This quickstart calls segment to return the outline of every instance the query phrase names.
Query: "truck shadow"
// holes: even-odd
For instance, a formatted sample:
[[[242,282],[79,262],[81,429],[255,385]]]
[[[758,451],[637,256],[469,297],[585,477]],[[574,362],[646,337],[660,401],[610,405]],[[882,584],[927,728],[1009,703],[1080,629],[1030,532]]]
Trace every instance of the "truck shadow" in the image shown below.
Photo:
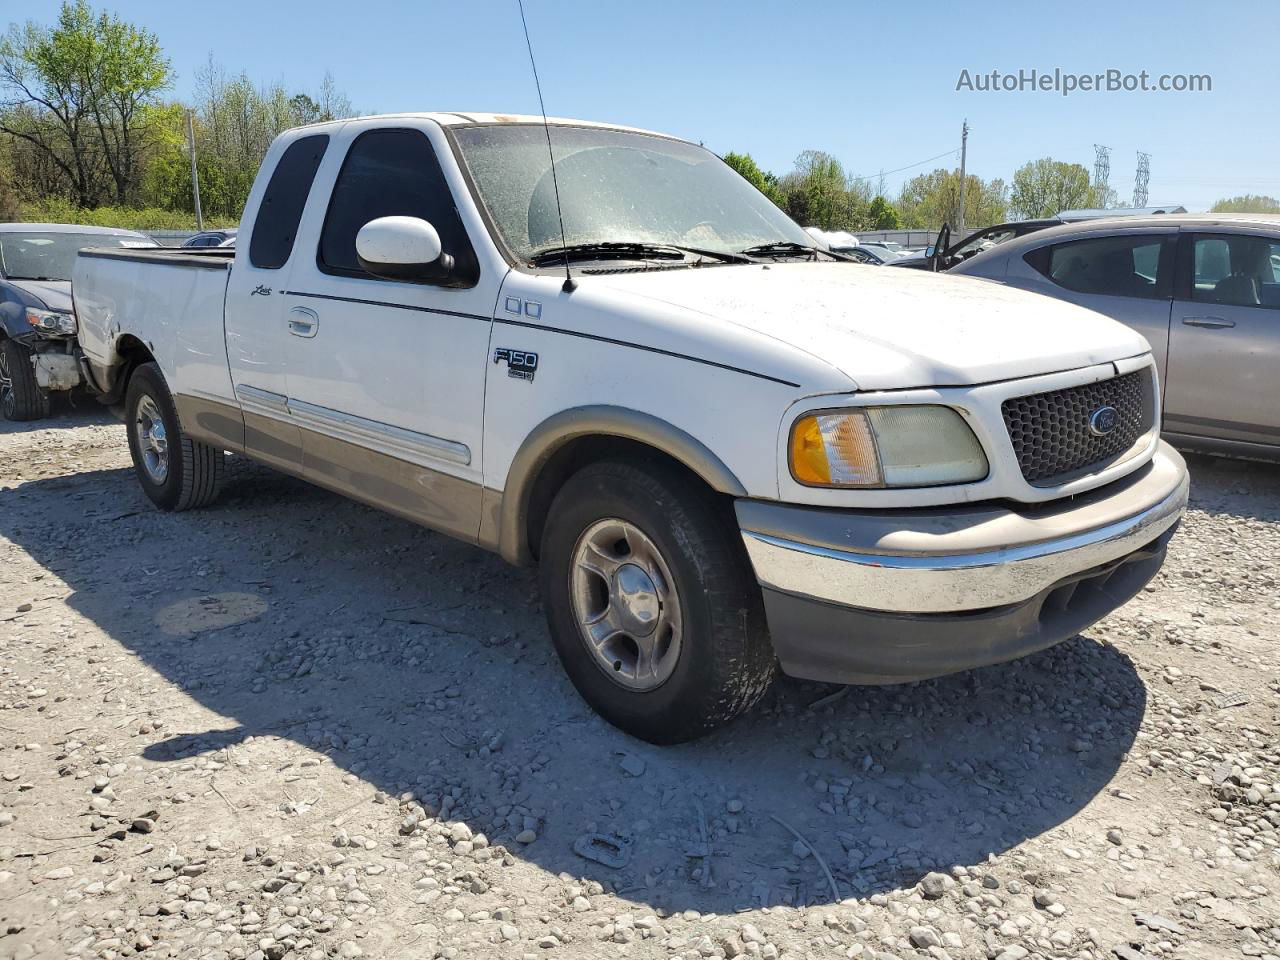
[[[144,500],[129,469],[77,474],[76,500],[65,497],[67,477],[43,479],[0,491],[0,523],[6,535],[71,586],[66,603],[178,689],[164,729],[138,738],[144,760],[160,765],[185,762],[255,737],[290,737],[389,795],[383,843],[395,838],[405,811],[394,798],[407,790],[545,871],[596,879],[625,898],[675,910],[723,911],[760,904],[829,902],[835,896],[822,868],[786,828],[805,837],[831,870],[840,898],[908,888],[930,870],[978,864],[1066,821],[1108,785],[1135,737],[1145,709],[1146,691],[1129,658],[1115,648],[1082,637],[1020,662],[904,687],[856,688],[813,710],[837,688],[783,680],[750,716],[701,742],[660,750],[609,728],[583,705],[565,678],[547,640],[532,572],[508,567],[490,555],[285,477],[252,470],[217,507],[191,514],[161,514]],[[633,840],[630,862],[615,870],[575,855],[575,840],[598,832]],[[182,709],[184,695],[228,719],[228,729],[208,729]],[[293,829],[312,827],[328,841],[334,811],[322,805]],[[526,846],[513,837],[530,826],[539,838]],[[255,775],[230,769],[222,788]],[[279,793],[275,780],[250,789]]]

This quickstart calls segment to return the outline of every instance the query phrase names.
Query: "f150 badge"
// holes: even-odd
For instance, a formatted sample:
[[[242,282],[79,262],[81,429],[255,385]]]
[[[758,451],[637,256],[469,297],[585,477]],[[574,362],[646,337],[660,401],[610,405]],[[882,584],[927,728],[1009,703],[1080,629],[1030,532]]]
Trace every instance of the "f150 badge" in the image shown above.
[[[538,364],[538,357],[536,353],[506,348],[495,348],[493,359],[494,364],[505,362],[508,367],[508,376],[533,382]]]

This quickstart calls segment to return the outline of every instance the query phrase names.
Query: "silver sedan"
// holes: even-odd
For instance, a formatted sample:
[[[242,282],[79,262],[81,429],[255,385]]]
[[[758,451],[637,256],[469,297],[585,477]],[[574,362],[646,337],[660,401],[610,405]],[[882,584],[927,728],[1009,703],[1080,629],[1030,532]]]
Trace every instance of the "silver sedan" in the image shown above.
[[[1046,229],[1007,242],[955,265],[948,273],[985,278],[1076,303],[1112,317],[1140,331],[1151,344],[1162,379],[1165,437],[1188,450],[1280,461],[1280,216],[1205,214],[1099,220]]]

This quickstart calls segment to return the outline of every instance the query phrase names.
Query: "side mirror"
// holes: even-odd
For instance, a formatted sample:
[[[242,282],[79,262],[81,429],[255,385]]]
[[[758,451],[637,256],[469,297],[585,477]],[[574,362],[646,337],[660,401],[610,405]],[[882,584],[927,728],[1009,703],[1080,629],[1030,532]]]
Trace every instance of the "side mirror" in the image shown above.
[[[356,238],[356,254],[361,267],[372,275],[393,280],[416,282],[438,282],[446,280],[454,268],[454,257],[442,252],[441,238],[435,228],[428,222],[419,218],[404,216],[390,216],[375,219],[365,224],[359,231]]]
[[[926,257],[933,257],[936,248],[934,244],[931,243],[926,247],[925,254]]]

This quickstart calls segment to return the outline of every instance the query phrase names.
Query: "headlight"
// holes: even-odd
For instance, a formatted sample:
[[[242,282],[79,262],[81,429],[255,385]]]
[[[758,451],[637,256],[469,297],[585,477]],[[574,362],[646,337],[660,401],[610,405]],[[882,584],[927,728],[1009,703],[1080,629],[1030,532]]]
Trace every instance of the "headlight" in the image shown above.
[[[67,335],[75,335],[77,331],[77,325],[74,315],[70,313],[49,311],[32,308],[26,308],[26,315],[28,324],[37,331],[48,334]]]
[[[933,405],[900,405],[817,412],[799,418],[792,427],[789,448],[791,473],[798,482],[811,486],[843,488],[876,487],[915,487],[973,482],[986,478],[990,467],[979,442],[961,416],[952,408]]]

